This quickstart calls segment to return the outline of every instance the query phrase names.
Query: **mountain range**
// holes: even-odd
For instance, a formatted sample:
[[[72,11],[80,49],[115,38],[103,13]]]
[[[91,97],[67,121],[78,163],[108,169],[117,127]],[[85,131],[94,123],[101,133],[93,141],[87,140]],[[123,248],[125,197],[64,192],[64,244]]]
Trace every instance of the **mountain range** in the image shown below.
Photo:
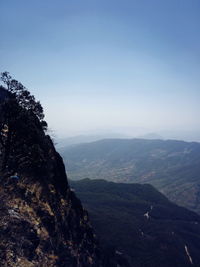
[[[188,142],[172,140],[156,140],[134,139],[106,139],[100,141],[68,147],[61,151],[70,179],[75,180],[86,178],[97,179],[104,179],[109,181],[129,183],[149,183],[156,187],[159,191],[163,193],[171,200],[179,205],[184,206],[196,212],[200,213],[200,143],[194,142]]]

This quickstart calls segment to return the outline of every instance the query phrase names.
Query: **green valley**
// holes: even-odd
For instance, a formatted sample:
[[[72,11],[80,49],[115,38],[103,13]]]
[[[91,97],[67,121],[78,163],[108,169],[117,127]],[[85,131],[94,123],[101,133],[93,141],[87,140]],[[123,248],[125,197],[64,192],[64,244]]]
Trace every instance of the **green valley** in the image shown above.
[[[103,179],[116,182],[135,183],[149,183],[156,187],[159,191],[163,193],[171,200],[180,205],[200,213],[200,143],[194,142],[187,142],[171,140],[165,140],[125,139],[107,139],[99,141],[68,147],[61,151],[65,163],[69,178],[73,180],[86,178],[95,179]]]

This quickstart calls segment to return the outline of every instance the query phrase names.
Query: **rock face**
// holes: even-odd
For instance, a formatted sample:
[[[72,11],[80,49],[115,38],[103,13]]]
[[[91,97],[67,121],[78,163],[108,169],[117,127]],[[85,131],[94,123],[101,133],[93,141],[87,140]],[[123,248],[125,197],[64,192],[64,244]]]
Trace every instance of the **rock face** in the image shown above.
[[[15,109],[16,103],[11,100],[6,98],[5,92],[0,88],[0,157],[0,201],[1,205],[0,210],[0,258],[1,266],[22,266],[26,267],[65,266],[105,266],[102,262],[96,240],[88,218],[88,213],[83,208],[80,201],[70,189],[68,184],[62,159],[59,154],[55,151],[54,146],[49,136],[44,133],[40,122],[36,116],[27,110]]]

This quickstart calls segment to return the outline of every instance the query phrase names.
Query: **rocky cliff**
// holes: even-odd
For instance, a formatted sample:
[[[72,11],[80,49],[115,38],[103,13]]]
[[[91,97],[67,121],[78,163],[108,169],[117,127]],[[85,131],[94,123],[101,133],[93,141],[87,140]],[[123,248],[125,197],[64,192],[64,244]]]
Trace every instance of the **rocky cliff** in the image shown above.
[[[68,185],[66,174],[62,159],[56,151],[52,142],[49,136],[45,134],[41,122],[31,110],[21,107],[14,97],[9,98],[1,86],[0,91],[0,169],[0,200],[1,204],[0,211],[0,258],[1,266],[22,266],[26,267],[65,266],[105,266],[102,261],[95,237],[89,221],[87,212]]]

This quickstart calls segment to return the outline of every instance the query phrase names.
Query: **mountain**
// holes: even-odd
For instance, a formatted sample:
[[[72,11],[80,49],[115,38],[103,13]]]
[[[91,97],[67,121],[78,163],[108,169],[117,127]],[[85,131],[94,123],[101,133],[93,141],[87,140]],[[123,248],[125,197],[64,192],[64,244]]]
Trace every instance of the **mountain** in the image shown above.
[[[58,148],[60,152],[64,150],[65,150],[66,147],[72,146],[84,143],[89,143],[102,140],[103,139],[129,139],[133,138],[127,135],[118,133],[108,133],[110,132],[102,134],[84,135],[80,135],[64,138],[55,138],[56,147]],[[146,139],[164,139],[161,135],[154,133],[148,133],[146,134],[137,136],[134,138]]]
[[[65,138],[61,138],[55,139],[56,145],[56,146],[59,150],[60,151],[61,151],[66,148],[64,147],[72,146],[83,143],[88,143],[93,142],[104,139],[109,138],[127,138],[127,136],[121,134],[115,133],[106,133],[102,134],[84,135],[79,135]]]
[[[162,192],[171,200],[178,204],[200,213],[200,143],[192,142],[187,142],[172,140],[154,140],[132,139],[108,139],[91,143],[78,145],[73,147],[69,147],[62,151],[62,154],[70,179],[81,179],[85,178],[98,179],[104,179],[115,182],[142,183],[150,183]]]
[[[41,266],[58,267],[67,266],[88,267],[127,266],[122,264],[122,259],[118,255],[110,257],[108,255],[104,256],[100,250],[90,222],[87,211],[83,208],[81,202],[70,188],[67,179],[64,165],[61,157],[56,151],[50,137],[45,132],[46,125],[43,121],[43,116],[40,104],[36,102],[33,96],[19,84],[17,84],[17,92],[11,93],[7,98],[0,87],[0,200],[1,204],[0,213],[0,258],[1,266],[10,267],[32,267]],[[14,81],[14,87],[17,81]]]
[[[144,139],[153,139],[160,140],[164,139],[162,136],[156,133],[149,133],[142,135],[137,137],[137,138]]]
[[[95,180],[85,179],[80,181],[70,181],[71,186],[89,212],[93,226],[95,227],[97,233],[100,238],[105,250],[112,248],[115,254],[123,255],[129,262],[130,266],[137,267],[187,267],[191,266],[200,267],[200,216],[193,212],[172,203],[168,199],[149,184],[142,185],[138,184],[127,184],[108,182],[104,180]]]

